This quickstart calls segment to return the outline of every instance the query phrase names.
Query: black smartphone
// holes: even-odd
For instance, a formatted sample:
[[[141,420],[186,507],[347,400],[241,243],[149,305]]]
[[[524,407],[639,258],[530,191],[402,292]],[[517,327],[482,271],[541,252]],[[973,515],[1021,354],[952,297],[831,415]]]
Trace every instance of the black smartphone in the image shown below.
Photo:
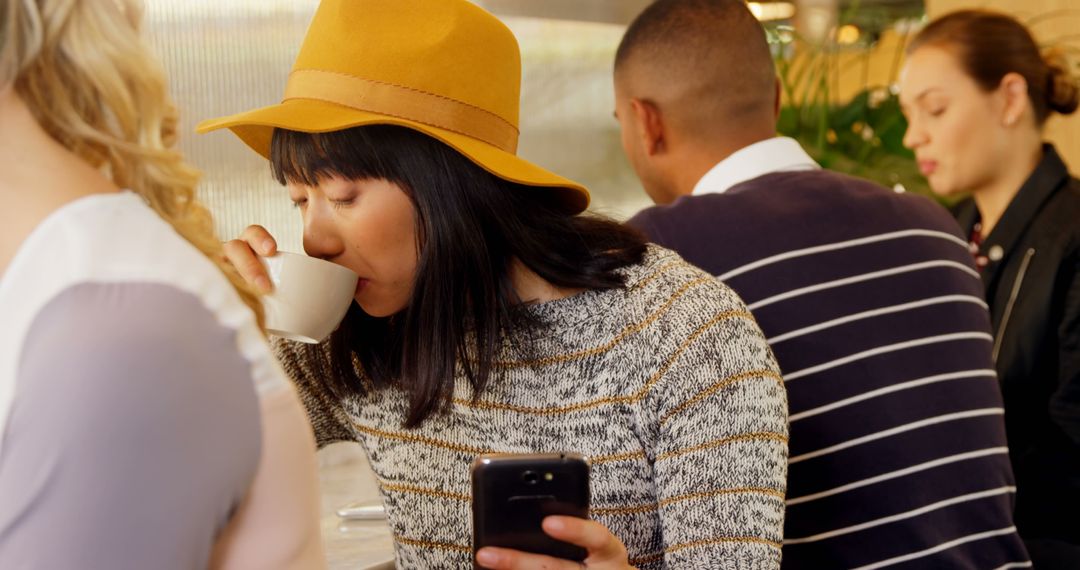
[[[473,462],[472,471],[473,544],[474,564],[476,551],[487,546],[503,547],[575,561],[583,561],[588,554],[583,548],[552,538],[542,530],[541,521],[549,515],[563,515],[587,518],[589,507],[589,466],[582,456],[569,453],[558,454],[512,454],[482,455]]]

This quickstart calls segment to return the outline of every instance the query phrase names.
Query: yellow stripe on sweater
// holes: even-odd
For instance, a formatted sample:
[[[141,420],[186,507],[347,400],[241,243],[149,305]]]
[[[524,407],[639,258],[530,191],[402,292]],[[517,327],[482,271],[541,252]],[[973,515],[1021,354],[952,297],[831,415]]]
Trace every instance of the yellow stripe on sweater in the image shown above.
[[[401,536],[395,535],[394,540],[399,543],[404,545],[423,548],[428,548],[460,552],[471,553],[472,549],[471,545],[463,545],[448,543],[444,543],[406,538]]]
[[[659,419],[659,424],[662,426],[675,415],[707,398],[713,394],[736,383],[747,380],[757,378],[770,379],[775,380],[782,388],[784,385],[783,377],[771,370],[763,369],[730,376],[712,385],[685,402],[671,409]]]
[[[492,362],[494,366],[505,369],[544,366],[575,360],[607,352],[630,336],[639,332],[660,318],[681,296],[694,287],[707,283],[713,282],[714,278],[706,277],[696,279],[686,283],[670,297],[655,311],[639,323],[629,325],[608,342],[599,346],[562,355],[555,355],[541,359],[514,361],[500,361]]]
[[[732,543],[749,544],[762,544],[779,550],[783,546],[778,542],[756,537],[723,537],[673,545],[663,552],[651,554],[635,558],[629,560],[629,564],[633,566],[637,566],[654,562],[661,560],[667,554],[686,549],[712,545]]]
[[[636,403],[645,397],[674,364],[674,363],[699,336],[720,322],[728,319],[739,318],[753,319],[750,313],[742,310],[722,312],[693,332],[674,352],[657,372],[652,375],[643,387],[634,393],[622,396],[613,396],[561,406],[545,407],[526,406],[486,400],[475,401],[460,398],[454,399],[454,403],[468,408],[490,410],[500,410],[542,416],[563,414],[585,410],[607,405],[625,403]]]
[[[757,432],[718,439],[699,445],[671,451],[658,455],[656,459],[657,462],[666,460],[703,450],[718,447],[732,443],[747,441],[776,441],[786,444],[788,441],[788,437],[782,434],[773,432]]]
[[[662,507],[675,503],[721,496],[743,494],[757,494],[770,496],[781,500],[785,500],[785,493],[771,488],[735,488],[733,489],[718,489],[710,491],[697,492],[671,497],[654,503],[622,507],[599,507],[591,509],[590,513],[599,516],[638,514],[655,511]]]

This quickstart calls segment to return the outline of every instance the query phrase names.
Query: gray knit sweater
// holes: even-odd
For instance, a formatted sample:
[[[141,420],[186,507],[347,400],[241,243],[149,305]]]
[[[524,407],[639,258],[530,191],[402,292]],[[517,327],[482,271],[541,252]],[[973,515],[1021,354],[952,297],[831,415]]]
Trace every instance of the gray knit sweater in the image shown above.
[[[506,343],[489,390],[474,402],[468,383],[459,377],[451,412],[431,417],[415,431],[401,428],[408,401],[403,393],[389,388],[363,398],[333,398],[320,383],[327,363],[308,360],[297,346],[284,342],[277,344],[279,356],[299,387],[321,446],[340,439],[362,443],[379,480],[397,550],[400,568],[471,568],[470,465],[477,454],[495,452],[578,452],[591,463],[591,517],[604,524],[625,543],[632,565],[645,569],[755,569],[780,567],[787,451],[787,414],[785,393],[776,363],[756,323],[733,291],[669,251],[651,245],[643,263],[625,269],[626,289],[589,291],[561,300],[523,307],[545,323],[529,334],[529,343]]]

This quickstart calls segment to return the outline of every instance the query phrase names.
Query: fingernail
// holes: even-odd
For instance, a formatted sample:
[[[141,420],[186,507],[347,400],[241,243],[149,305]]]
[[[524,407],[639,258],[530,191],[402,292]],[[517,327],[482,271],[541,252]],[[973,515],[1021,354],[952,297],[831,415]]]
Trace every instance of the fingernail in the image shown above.
[[[495,552],[485,549],[481,549],[477,554],[477,561],[481,564],[486,566],[496,564],[499,562],[499,555]]]
[[[272,250],[274,246],[274,242],[270,239],[263,241],[261,245],[263,255],[269,255]]]
[[[549,530],[556,531],[560,531],[565,530],[566,526],[565,522],[561,518],[555,517],[548,517],[543,523]]]
[[[271,292],[271,284],[268,278],[264,276],[260,276],[255,279],[256,286],[262,291],[265,292]]]

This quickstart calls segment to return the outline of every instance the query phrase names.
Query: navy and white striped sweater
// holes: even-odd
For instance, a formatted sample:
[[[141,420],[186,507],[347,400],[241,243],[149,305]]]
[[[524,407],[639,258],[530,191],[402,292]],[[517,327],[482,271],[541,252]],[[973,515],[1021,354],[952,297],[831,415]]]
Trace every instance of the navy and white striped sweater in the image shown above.
[[[871,183],[828,171],[771,173],[730,188],[726,193],[685,197],[669,206],[649,208],[630,221],[654,240],[717,276],[741,295],[763,328],[785,376],[790,408],[790,460],[784,547],[784,569],[881,568],[1022,568],[1031,566],[1011,520],[1015,489],[1007,453],[1001,397],[991,357],[990,324],[979,278],[958,227],[948,213],[926,198],[894,193]]]

